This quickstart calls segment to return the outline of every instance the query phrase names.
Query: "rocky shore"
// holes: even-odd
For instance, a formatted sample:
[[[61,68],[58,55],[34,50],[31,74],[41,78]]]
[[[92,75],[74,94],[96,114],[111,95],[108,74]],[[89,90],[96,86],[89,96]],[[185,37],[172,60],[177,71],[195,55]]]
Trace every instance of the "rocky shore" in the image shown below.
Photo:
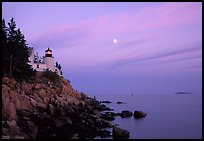
[[[43,73],[41,74],[39,73],[37,77],[31,78],[30,82],[18,82],[14,79],[6,77],[2,77],[2,138],[5,139],[75,139],[92,139],[98,136],[102,138],[110,136],[114,138],[129,138],[129,132],[116,126],[111,124],[110,122],[115,119],[115,116],[120,116],[123,118],[129,117],[133,115],[138,118],[141,113],[133,113],[129,111],[122,111],[122,113],[118,113],[110,112],[114,109],[111,109],[102,103],[111,103],[108,101],[97,101],[96,99],[88,97],[86,94],[75,91],[70,84],[70,82],[60,77],[56,76],[55,75],[56,79],[51,79]],[[112,128],[112,133],[106,129],[107,128]],[[147,115],[142,114],[143,117]]]
[[[32,78],[30,82],[18,82],[14,79],[6,77],[2,77],[2,139],[35,139],[39,138],[44,139],[58,139],[62,138],[69,139],[83,139],[94,138],[97,136],[104,137],[112,135],[108,130],[104,129],[108,127],[112,129],[113,125],[109,121],[102,118],[100,112],[105,110],[108,111],[112,110],[94,99],[89,97],[85,93],[80,93],[74,90],[68,81],[58,76],[57,79],[52,80],[43,74],[38,74],[39,76]]]

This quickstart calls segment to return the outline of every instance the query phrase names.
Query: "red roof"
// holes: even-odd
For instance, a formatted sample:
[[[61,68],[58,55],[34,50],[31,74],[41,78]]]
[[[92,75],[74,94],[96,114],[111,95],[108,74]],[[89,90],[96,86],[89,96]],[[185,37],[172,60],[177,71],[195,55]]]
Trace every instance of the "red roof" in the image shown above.
[[[48,51],[52,52],[53,51],[49,49],[49,46],[48,49],[44,52],[48,52]]]

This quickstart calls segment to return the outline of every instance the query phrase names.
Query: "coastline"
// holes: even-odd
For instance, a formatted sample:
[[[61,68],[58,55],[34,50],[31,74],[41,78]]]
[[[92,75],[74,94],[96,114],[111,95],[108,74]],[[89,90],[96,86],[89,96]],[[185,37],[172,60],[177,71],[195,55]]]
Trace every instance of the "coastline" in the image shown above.
[[[116,138],[129,138],[129,131],[116,127],[107,120],[101,114],[102,111],[109,111],[113,110],[109,108],[102,103],[93,98],[91,98],[87,95],[83,93],[80,93],[74,90],[69,82],[64,79],[60,77],[53,81],[48,78],[42,76],[39,78],[35,78],[30,82],[17,82],[14,78],[2,77],[2,98],[3,102],[2,113],[2,138],[5,139],[74,139],[93,139],[100,135],[101,138],[106,137],[114,136]],[[113,134],[105,128],[112,128]]]

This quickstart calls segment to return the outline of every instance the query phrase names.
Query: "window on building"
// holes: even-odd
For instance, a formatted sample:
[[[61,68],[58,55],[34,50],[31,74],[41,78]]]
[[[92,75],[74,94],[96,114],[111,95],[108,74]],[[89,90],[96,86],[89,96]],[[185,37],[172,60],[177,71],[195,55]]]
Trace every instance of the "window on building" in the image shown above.
[[[39,68],[39,64],[37,64],[37,68]]]

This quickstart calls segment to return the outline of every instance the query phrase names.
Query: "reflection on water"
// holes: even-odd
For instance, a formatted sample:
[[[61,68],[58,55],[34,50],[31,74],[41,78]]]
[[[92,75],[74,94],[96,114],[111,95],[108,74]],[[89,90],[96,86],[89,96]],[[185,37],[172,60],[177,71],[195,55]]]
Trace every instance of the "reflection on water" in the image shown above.
[[[191,138],[202,139],[202,95],[191,94],[187,95],[174,95],[176,94],[168,95],[138,95],[134,94],[134,96],[130,95],[125,95],[119,96],[121,95],[114,96],[112,95],[96,96],[97,100],[108,100],[113,102],[107,105],[111,108],[113,108],[115,112],[120,112],[123,110],[128,110],[134,112],[134,110],[140,110],[145,112],[149,115],[142,119],[134,119],[133,117],[127,118],[122,118],[118,117],[111,123],[115,124],[119,124],[119,128],[127,129],[130,133],[130,138],[135,139],[144,139],[148,138],[157,139],[163,138],[176,139],[176,138],[181,139],[193,139]],[[117,101],[122,101],[127,104],[117,104]]]

